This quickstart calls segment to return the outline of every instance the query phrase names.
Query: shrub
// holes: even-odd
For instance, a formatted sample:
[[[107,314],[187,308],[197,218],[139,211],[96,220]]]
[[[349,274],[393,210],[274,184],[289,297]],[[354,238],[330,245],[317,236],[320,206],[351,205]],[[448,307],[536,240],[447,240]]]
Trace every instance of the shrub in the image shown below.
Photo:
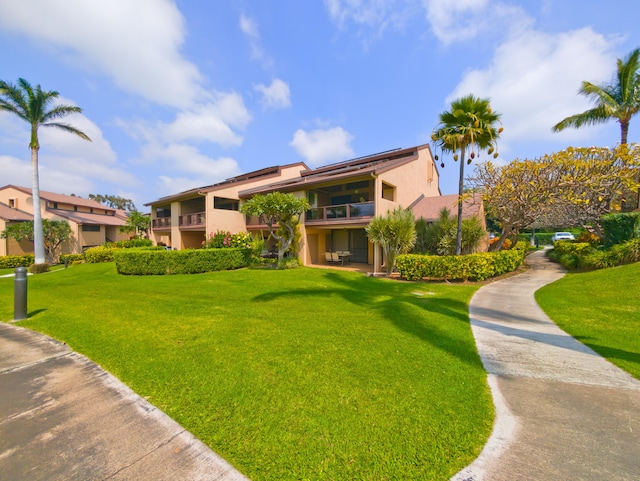
[[[607,247],[625,242],[637,236],[636,233],[640,224],[640,213],[634,212],[632,213],[617,213],[604,215],[601,219],[601,225],[604,232],[604,240]]]
[[[33,264],[29,267],[29,271],[33,274],[38,274],[46,272],[48,272],[50,267],[48,263],[44,263],[40,264]]]
[[[424,278],[442,280],[467,280],[480,281],[515,270],[522,264],[527,244],[519,243],[517,248],[496,252],[480,253],[458,256],[434,256],[414,254],[400,255],[396,261],[397,269],[401,276],[409,280],[418,280]]]
[[[72,265],[77,261],[84,261],[84,255],[82,254],[63,254],[59,256],[59,263],[64,263],[66,259],[68,263],[72,263]]]
[[[192,274],[240,268],[248,266],[250,259],[250,250],[245,248],[230,248],[224,249],[169,251],[163,250],[143,250],[139,249],[119,250],[115,252],[116,267],[119,274],[134,275]]]
[[[113,262],[114,258],[114,252],[118,249],[115,247],[99,246],[88,249],[84,252],[84,256],[87,262],[90,263]]]
[[[242,233],[232,234],[228,231],[221,231],[219,230],[215,233],[211,233],[208,239],[202,242],[202,248],[208,249],[215,248],[251,248],[252,239],[250,234],[245,232]]]
[[[595,234],[591,232],[587,231],[584,231],[577,237],[576,242],[579,243],[587,243],[595,247],[599,245],[600,243],[600,238]]]
[[[24,267],[28,267],[34,263],[34,255],[23,255],[19,256],[15,255],[16,256],[4,256],[0,257],[0,268],[9,268]]]
[[[108,242],[103,245],[104,247],[111,248],[115,247],[118,248],[122,248],[127,249],[131,248],[146,247],[153,246],[153,242],[149,239],[130,239],[126,240],[123,240],[115,242]]]

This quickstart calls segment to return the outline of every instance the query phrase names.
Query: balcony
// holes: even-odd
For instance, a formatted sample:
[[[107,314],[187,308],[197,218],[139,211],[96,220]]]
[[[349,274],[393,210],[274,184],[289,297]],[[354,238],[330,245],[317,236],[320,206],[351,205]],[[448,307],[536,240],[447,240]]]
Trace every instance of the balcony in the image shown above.
[[[169,217],[160,217],[152,219],[152,228],[155,229],[170,229],[171,225],[171,218]]]
[[[206,216],[205,212],[199,212],[195,213],[187,214],[179,216],[179,227],[187,229],[192,228],[204,228],[206,221]],[[171,217],[159,217],[152,220],[152,229],[171,229]]]
[[[328,224],[336,222],[340,223],[354,221],[363,221],[374,216],[375,209],[374,202],[361,202],[357,203],[353,203],[312,208],[306,212],[306,219],[305,224]]]
[[[186,214],[179,217],[179,228],[191,228],[204,227],[206,223],[206,212],[198,212],[196,213]]]

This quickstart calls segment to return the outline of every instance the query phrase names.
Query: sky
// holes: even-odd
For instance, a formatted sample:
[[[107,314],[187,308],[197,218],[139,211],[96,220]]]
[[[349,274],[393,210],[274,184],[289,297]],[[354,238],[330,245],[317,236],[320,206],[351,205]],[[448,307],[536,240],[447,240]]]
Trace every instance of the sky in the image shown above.
[[[577,94],[583,80],[603,84],[612,81],[618,60],[640,46],[638,0],[618,0],[605,8],[601,0],[227,0],[113,0],[98,2],[83,0],[0,0],[0,79],[16,84],[18,77],[60,94],[60,103],[82,107],[82,112],[64,119],[90,136],[91,143],[58,129],[40,128],[40,185],[43,190],[86,197],[90,194],[118,195],[133,200],[139,210],[156,199],[258,169],[303,161],[311,168],[384,151],[429,143],[440,113],[448,109],[452,100],[469,94],[490,99],[493,110],[501,114],[502,134],[499,141],[499,162],[540,157],[573,146],[613,146],[620,141],[619,125],[614,120],[604,125],[553,133],[550,127],[566,117],[592,108],[588,99]],[[28,125],[12,114],[0,112],[0,184],[32,186]],[[457,193],[459,168],[449,155],[439,171],[442,194]],[[630,122],[629,142],[638,142],[640,120]]]

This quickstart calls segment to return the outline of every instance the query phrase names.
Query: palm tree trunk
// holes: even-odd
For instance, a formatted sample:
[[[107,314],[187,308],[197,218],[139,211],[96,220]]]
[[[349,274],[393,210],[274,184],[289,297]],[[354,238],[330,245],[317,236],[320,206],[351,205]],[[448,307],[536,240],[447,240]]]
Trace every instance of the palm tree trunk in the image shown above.
[[[465,154],[465,150],[464,146],[461,147],[460,166],[459,188],[458,195],[459,193],[458,200],[457,235],[456,236],[456,255],[461,255],[462,247],[462,209],[463,207],[462,200],[464,184],[464,174]]]
[[[620,122],[621,130],[621,144],[627,144],[628,135],[629,123],[628,121],[622,121]]]
[[[39,180],[38,157],[38,148],[32,148],[32,191],[34,227],[33,226],[34,238],[34,244],[35,264],[45,264],[45,259],[44,240],[43,233],[41,207],[40,203]]]

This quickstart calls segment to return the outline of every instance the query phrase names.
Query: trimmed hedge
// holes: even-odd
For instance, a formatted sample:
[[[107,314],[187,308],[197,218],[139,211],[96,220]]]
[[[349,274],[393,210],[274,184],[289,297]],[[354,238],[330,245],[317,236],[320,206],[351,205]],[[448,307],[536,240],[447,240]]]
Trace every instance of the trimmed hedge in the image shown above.
[[[98,246],[91,248],[87,249],[84,253],[85,260],[89,263],[95,263],[110,262],[114,261],[114,252],[121,249],[113,247]]]
[[[419,280],[425,278],[439,280],[466,280],[480,281],[515,270],[523,263],[527,245],[523,243],[518,243],[517,248],[495,252],[480,253],[458,256],[435,256],[411,254],[397,256],[396,265],[401,276],[409,280]]]
[[[609,247],[616,244],[620,244],[636,237],[640,237],[640,213],[634,212],[632,213],[616,213],[604,215],[601,219],[601,223],[605,238],[605,246]]]
[[[127,240],[123,240],[115,242],[108,242],[103,245],[104,247],[129,248],[148,247],[153,245],[153,242],[149,239],[129,239]]]
[[[567,241],[557,241],[554,245],[554,249],[548,253],[549,258],[554,261],[559,263],[564,267],[568,269],[584,269],[589,270],[605,268],[636,262],[640,262],[640,238],[638,238],[603,249],[594,247],[587,243],[578,243]]]
[[[82,254],[63,254],[59,256],[59,263],[64,263],[67,259],[69,263],[73,264],[73,262],[80,261],[84,261],[84,255]]]
[[[0,268],[9,268],[24,267],[28,267],[34,263],[35,259],[34,255],[27,255],[17,256],[4,256],[0,257]]]
[[[177,274],[193,274],[241,268],[249,265],[251,253],[250,249],[235,248],[231,249],[198,249],[177,251],[132,249],[126,250],[119,250],[114,253],[117,272],[124,275],[154,275]]]

